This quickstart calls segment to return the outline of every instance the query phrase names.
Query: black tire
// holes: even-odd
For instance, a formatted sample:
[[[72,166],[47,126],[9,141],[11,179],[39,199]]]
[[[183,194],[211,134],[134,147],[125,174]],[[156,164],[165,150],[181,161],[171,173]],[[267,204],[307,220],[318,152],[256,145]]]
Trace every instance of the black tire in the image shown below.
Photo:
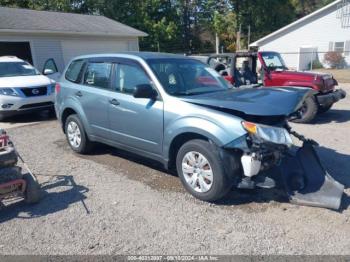
[[[232,187],[233,183],[229,177],[225,172],[224,166],[215,145],[213,145],[207,141],[198,139],[194,139],[187,142],[180,148],[177,154],[176,159],[176,167],[178,175],[180,178],[182,183],[187,191],[195,197],[201,200],[211,202],[219,200],[226,196],[229,191]],[[208,161],[213,172],[213,179],[212,184],[210,188],[207,192],[198,192],[193,189],[187,182],[182,170],[182,162],[186,154],[193,151],[197,152],[203,155]]]
[[[18,160],[18,158],[15,149],[12,147],[7,147],[4,152],[0,152],[0,168],[11,167],[16,165]]]
[[[65,124],[65,132],[67,140],[68,143],[73,151],[78,153],[81,154],[86,154],[90,152],[92,148],[92,144],[88,138],[85,131],[84,127],[78,116],[79,115],[73,114],[67,117]],[[75,123],[78,127],[80,131],[80,135],[81,141],[79,145],[80,146],[73,146],[70,141],[69,138],[68,130],[68,126],[71,122]]]
[[[329,110],[330,110],[333,105],[334,104],[332,104],[325,106],[319,105],[318,109],[318,113],[321,114],[327,112]]]
[[[0,114],[0,122],[4,120],[6,118],[4,116]]]
[[[24,174],[23,177],[23,178],[26,182],[26,188],[24,194],[24,199],[26,203],[30,204],[34,204],[39,202],[41,197],[41,189],[39,183],[34,179],[32,175],[28,174]]]
[[[314,96],[309,96],[311,97],[306,98],[301,109],[300,108],[301,118],[295,119],[294,118],[293,122],[300,123],[308,123],[312,121],[316,116],[318,111],[318,105]]]

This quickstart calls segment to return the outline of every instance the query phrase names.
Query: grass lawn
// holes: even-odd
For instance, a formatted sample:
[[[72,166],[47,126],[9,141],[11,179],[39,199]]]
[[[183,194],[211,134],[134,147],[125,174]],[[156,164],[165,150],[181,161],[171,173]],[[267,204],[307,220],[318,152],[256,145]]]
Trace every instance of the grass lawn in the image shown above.
[[[313,70],[316,71],[323,72],[332,74],[336,80],[340,83],[350,83],[350,69],[316,69],[318,70]]]

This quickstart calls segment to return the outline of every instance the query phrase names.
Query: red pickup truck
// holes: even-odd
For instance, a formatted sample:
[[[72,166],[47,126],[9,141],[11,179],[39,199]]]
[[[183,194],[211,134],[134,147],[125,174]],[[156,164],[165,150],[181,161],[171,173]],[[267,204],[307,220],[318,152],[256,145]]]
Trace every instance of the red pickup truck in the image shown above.
[[[323,113],[329,110],[333,104],[341,99],[345,98],[346,94],[343,90],[335,88],[338,84],[333,75],[313,72],[302,72],[289,70],[279,53],[266,51],[258,52],[241,52],[225,54],[218,54],[209,56],[207,63],[222,75],[236,87],[247,85],[271,87],[276,86],[291,86],[311,88],[315,91],[313,96],[306,99],[299,112],[299,117],[292,121],[306,123],[314,119],[317,113]]]

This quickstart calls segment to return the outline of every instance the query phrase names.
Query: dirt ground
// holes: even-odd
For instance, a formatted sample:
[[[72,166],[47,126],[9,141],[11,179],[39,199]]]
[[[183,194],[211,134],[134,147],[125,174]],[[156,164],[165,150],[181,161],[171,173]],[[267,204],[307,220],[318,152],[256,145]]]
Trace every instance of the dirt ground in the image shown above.
[[[0,212],[0,254],[215,254],[350,254],[350,144],[349,140],[350,120],[350,98],[348,97],[335,105],[332,110],[321,116],[311,125],[292,124],[296,130],[320,143],[318,150],[321,160],[330,173],[346,187],[341,210],[337,212],[325,209],[292,205],[286,199],[279,189],[246,191],[233,191],[228,199],[217,204],[209,204],[195,199],[183,190],[178,178],[165,172],[159,164],[106,146],[99,146],[92,155],[82,156],[74,154],[69,148],[57,121],[50,119],[41,122],[43,115],[14,119],[21,124],[8,129],[19,151],[37,175],[44,191],[43,199],[39,204],[32,206],[27,205],[20,201],[5,202],[6,206]],[[347,92],[350,93],[350,85],[343,85]]]

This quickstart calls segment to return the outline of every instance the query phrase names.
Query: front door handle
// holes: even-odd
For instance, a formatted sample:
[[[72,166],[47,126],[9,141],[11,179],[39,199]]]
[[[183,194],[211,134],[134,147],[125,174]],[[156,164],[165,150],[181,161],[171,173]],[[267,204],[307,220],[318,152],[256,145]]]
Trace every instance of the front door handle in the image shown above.
[[[120,105],[119,101],[116,99],[113,99],[109,100],[109,103],[115,106],[116,106]]]
[[[74,94],[78,97],[82,97],[83,95],[81,91],[79,91]]]

